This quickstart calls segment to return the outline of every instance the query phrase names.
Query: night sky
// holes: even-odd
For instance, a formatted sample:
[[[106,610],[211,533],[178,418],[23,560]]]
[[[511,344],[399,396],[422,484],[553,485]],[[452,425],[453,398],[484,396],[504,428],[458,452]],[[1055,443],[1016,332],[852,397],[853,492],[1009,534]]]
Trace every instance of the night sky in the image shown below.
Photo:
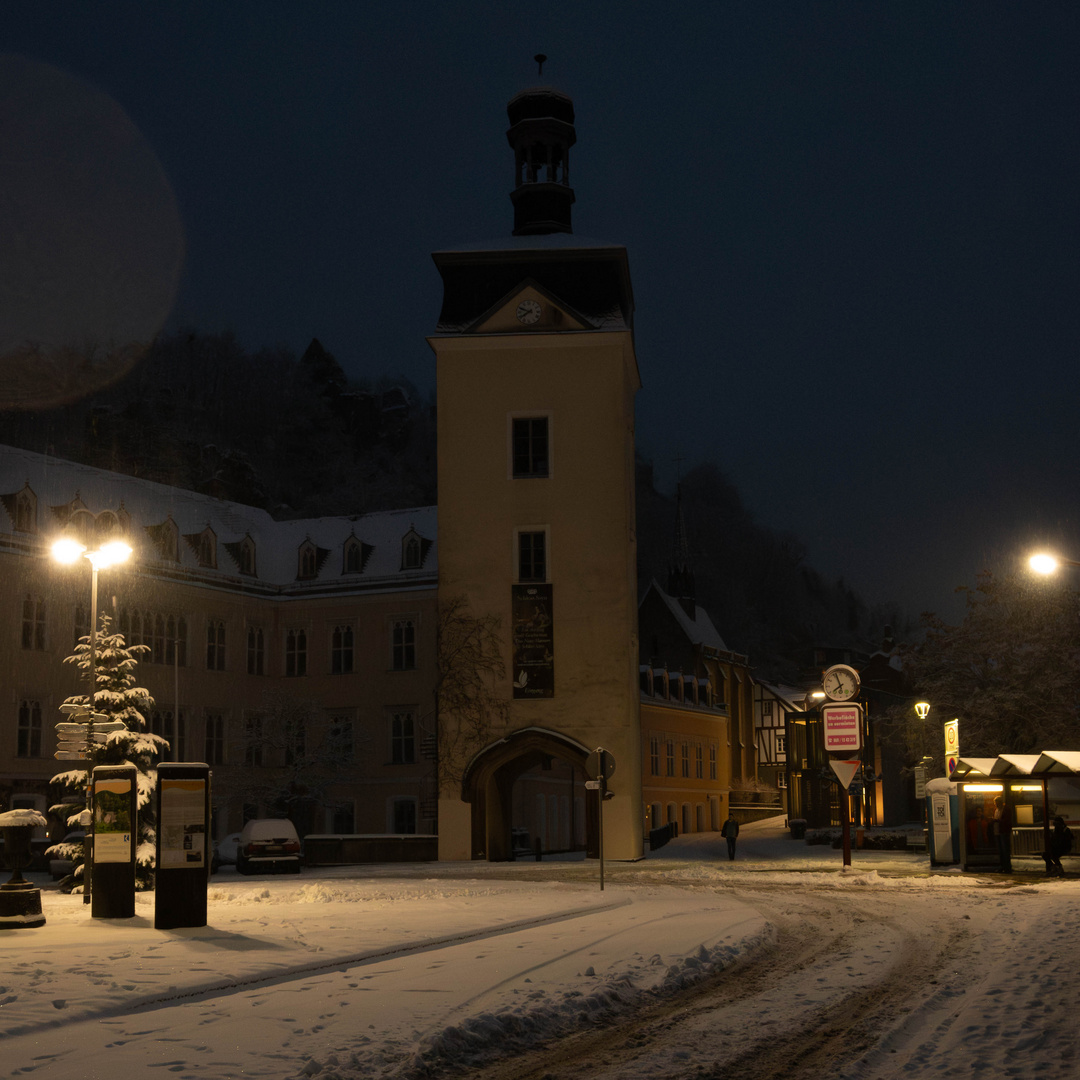
[[[427,394],[434,386],[434,359],[424,339],[434,329],[442,293],[430,251],[510,235],[513,173],[504,105],[517,90],[543,82],[574,98],[578,141],[571,155],[575,233],[628,246],[637,306],[636,341],[644,388],[638,398],[638,449],[653,460],[660,489],[672,490],[679,469],[715,460],[763,524],[797,533],[819,571],[852,583],[866,598],[955,614],[954,589],[988,565],[1008,569],[1037,540],[1080,559],[1080,477],[1077,466],[1080,17],[1076,3],[545,3],[541,4],[280,2],[5,3],[0,85],[0,348],[188,328],[233,331],[247,347],[282,344],[300,352],[315,335],[355,378],[402,373]],[[550,56],[540,79],[531,56]]]

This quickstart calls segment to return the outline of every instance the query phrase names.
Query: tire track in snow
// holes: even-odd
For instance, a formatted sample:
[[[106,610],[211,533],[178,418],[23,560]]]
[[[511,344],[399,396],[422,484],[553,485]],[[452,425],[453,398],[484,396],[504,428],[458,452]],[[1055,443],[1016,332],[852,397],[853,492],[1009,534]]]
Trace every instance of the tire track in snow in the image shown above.
[[[96,1021],[169,1007],[177,1004],[228,996],[262,987],[278,986],[322,974],[375,964],[390,959],[440,950],[458,945],[493,939],[524,930],[570,921],[601,912],[615,910],[633,903],[629,897],[607,903],[539,916],[478,930],[439,937],[285,967],[270,973],[252,975],[226,981],[218,980],[165,993],[130,999],[98,1008],[69,1009],[57,1018],[8,1027],[0,1037],[15,1037],[63,1028],[86,1021]]]

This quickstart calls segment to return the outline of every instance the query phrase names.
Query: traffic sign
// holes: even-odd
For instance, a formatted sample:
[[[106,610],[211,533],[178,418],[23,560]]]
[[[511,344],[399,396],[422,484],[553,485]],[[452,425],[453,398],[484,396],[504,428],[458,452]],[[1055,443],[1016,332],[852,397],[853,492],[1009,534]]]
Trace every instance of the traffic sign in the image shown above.
[[[824,731],[825,749],[830,752],[858,751],[862,745],[862,708],[857,704],[825,704],[821,709]]]
[[[54,758],[58,760],[86,760],[87,758],[85,751],[65,750],[57,750],[54,754]]]
[[[959,758],[960,754],[960,749],[958,729],[958,719],[954,719],[943,724],[944,730],[945,754],[946,758],[952,757]]]
[[[615,760],[612,754],[602,748],[598,748],[589,755],[585,769],[586,775],[591,778],[599,778],[610,779],[615,771]]]
[[[584,785],[587,790],[600,790],[601,786],[601,781],[597,780],[587,780]]]
[[[851,782],[862,763],[859,759],[851,760],[830,759],[830,765],[837,777],[842,787],[846,790],[850,786]]]

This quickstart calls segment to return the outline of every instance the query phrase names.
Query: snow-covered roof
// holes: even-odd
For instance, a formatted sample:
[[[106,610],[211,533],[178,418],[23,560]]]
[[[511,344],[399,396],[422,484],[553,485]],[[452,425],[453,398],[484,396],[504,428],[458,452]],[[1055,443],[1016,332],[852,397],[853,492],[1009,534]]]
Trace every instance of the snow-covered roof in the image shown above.
[[[691,642],[696,645],[700,645],[723,652],[729,651],[704,608],[694,604],[694,618],[690,617],[678,600],[668,595],[653,578],[645,595],[654,590],[663,601]]]
[[[1018,776],[1037,777],[1049,774],[1066,775],[1080,775],[1080,752],[1070,751],[1044,751],[1038,754],[1007,754],[992,758],[960,758],[952,774],[953,780],[971,780],[996,777]]]
[[[261,509],[8,446],[0,446],[0,536],[11,542],[26,541],[35,535],[15,531],[10,500],[28,484],[36,498],[36,540],[43,546],[60,534],[71,511],[83,507],[95,517],[106,511],[129,519],[127,540],[148,572],[182,569],[202,577],[273,586],[282,591],[321,592],[343,586],[404,588],[413,585],[431,586],[437,572],[437,511],[433,506],[364,514],[277,521]],[[171,521],[178,536],[174,558],[163,557],[158,538]],[[213,565],[200,558],[199,539],[206,529],[212,530],[216,557]],[[403,543],[408,535],[415,534],[419,565],[405,567]],[[254,546],[252,572],[242,573],[240,546],[248,537]],[[346,545],[358,548],[351,572],[346,570]],[[309,548],[309,559],[301,566],[301,547]]]

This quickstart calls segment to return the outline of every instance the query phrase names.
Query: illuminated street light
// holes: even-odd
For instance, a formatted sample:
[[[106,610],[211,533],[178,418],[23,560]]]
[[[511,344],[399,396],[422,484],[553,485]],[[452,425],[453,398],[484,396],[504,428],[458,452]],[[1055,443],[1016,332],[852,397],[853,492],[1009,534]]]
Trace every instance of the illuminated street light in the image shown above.
[[[1053,574],[1062,565],[1074,567],[1080,567],[1080,561],[1057,557],[1047,553],[1037,553],[1029,558],[1029,565],[1032,570],[1043,575]]]
[[[920,720],[925,720],[930,710],[930,703],[923,701],[914,704],[914,709]]]
[[[132,548],[122,541],[110,541],[94,551],[89,551],[86,545],[71,537],[64,537],[54,543],[51,550],[54,559],[63,564],[74,564],[81,556],[89,561],[92,569],[89,650],[90,693],[86,735],[87,757],[93,741],[93,721],[96,697],[96,636],[98,596],[98,572],[125,561],[132,555]],[[83,892],[84,904],[90,902],[91,888],[92,855],[89,851],[84,859],[84,885]],[[91,810],[89,804],[91,789],[88,760],[87,791],[87,810]]]

